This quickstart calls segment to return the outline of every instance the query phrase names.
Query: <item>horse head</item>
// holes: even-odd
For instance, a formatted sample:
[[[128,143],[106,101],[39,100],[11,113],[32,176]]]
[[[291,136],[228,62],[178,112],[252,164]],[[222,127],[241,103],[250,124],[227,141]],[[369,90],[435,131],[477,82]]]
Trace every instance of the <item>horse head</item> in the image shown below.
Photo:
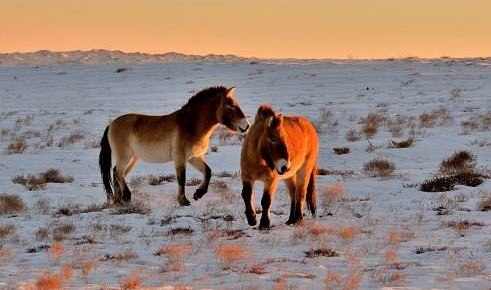
[[[286,138],[287,138],[286,131],[283,125],[284,119],[283,115],[275,113],[267,104],[260,107],[256,116],[256,121],[264,120],[264,131],[260,142],[266,156],[266,160],[268,160],[268,164],[272,170],[276,170],[278,174],[282,175],[289,171],[291,166]]]
[[[230,88],[226,90],[222,97],[219,105],[216,112],[216,115],[219,122],[224,125],[228,128],[233,131],[239,131],[245,133],[249,129],[250,125],[246,117],[238,103],[233,94],[235,87]]]

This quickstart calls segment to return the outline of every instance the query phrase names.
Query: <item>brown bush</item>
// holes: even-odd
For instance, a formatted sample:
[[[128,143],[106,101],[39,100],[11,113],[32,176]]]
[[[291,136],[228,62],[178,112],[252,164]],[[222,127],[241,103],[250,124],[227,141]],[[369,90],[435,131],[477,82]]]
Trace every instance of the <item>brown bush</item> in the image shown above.
[[[333,148],[334,153],[338,155],[348,154],[350,152],[350,148],[346,147],[337,147]]]
[[[5,153],[9,155],[14,154],[22,154],[26,150],[28,146],[25,140],[18,138],[20,139],[16,139],[9,144],[5,150]]]
[[[230,268],[234,263],[240,260],[246,259],[249,255],[249,250],[241,245],[227,244],[229,245],[219,245],[216,249],[216,254],[218,259],[222,264],[223,268],[226,269]]]
[[[456,152],[448,158],[442,161],[439,167],[439,172],[443,174],[456,174],[466,172],[471,172],[475,170],[476,164],[476,156],[472,153],[468,151],[462,150],[464,151],[458,151]]]
[[[36,175],[29,175],[26,177],[23,175],[19,175],[13,178],[12,181],[14,183],[24,185],[27,189],[31,191],[45,188],[47,183],[70,183],[74,180],[72,176],[68,175],[63,175],[56,169],[52,168],[43,173]]]
[[[310,258],[321,257],[319,256],[328,257],[338,257],[339,255],[337,252],[331,249],[327,248],[321,248],[317,249],[310,249],[307,251],[305,251],[305,257]]]
[[[346,138],[347,141],[352,142],[358,141],[361,140],[361,133],[356,131],[357,130],[351,129],[347,132],[345,139]]]
[[[385,118],[382,112],[379,112],[373,113],[372,112],[367,115],[366,119],[362,120],[364,124],[362,128],[362,131],[368,139],[374,136],[378,131],[378,129],[381,123],[384,119]]]
[[[424,112],[419,116],[420,126],[420,127],[425,128],[429,128],[433,127],[437,124],[441,126],[445,126],[452,122],[453,118],[448,110],[442,107],[441,107],[428,112]]]
[[[480,200],[477,205],[477,209],[480,211],[491,211],[491,193],[487,192],[488,193],[482,193],[481,199]]]
[[[66,236],[71,234],[73,233],[75,229],[75,225],[69,221],[65,221],[55,225],[52,230],[53,238],[54,240],[59,241],[65,239]]]
[[[36,282],[36,289],[39,290],[49,290],[62,289],[62,280],[60,276],[55,274],[48,273],[44,273]]]
[[[6,224],[4,225],[0,225],[0,239],[3,239],[12,234],[15,232],[15,226],[12,224]]]
[[[393,174],[394,170],[395,170],[395,166],[392,162],[382,158],[376,158],[371,160],[364,164],[363,171],[367,174],[374,177],[387,177]]]
[[[26,207],[26,206],[23,200],[17,195],[13,194],[1,193],[0,196],[0,215],[10,214],[14,214],[19,213],[25,211]]]
[[[390,143],[389,148],[406,148],[410,147],[413,143],[413,139],[412,138],[408,138],[408,139],[397,142],[398,141],[391,140],[391,145]]]
[[[78,130],[77,131],[71,132],[71,134],[62,138],[62,139],[58,142],[57,147],[65,148],[64,147],[71,145],[80,141],[84,138],[84,135],[82,131]]]

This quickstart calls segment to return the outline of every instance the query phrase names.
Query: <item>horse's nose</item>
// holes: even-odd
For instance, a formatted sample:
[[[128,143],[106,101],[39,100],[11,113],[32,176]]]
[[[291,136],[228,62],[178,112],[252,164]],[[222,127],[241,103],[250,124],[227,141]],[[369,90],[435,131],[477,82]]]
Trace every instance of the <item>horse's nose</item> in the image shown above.
[[[277,163],[276,167],[277,173],[281,175],[284,174],[290,170],[289,163],[288,161],[284,159],[280,159]]]
[[[245,118],[241,120],[239,126],[239,130],[243,133],[247,132],[250,126],[250,125],[247,119]]]

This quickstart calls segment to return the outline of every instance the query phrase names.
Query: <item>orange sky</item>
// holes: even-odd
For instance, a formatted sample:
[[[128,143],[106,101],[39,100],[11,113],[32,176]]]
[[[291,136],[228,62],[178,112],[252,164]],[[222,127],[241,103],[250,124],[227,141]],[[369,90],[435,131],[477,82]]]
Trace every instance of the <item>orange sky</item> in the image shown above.
[[[156,53],[174,51],[191,54],[232,54],[247,56],[282,58],[286,57],[307,58],[379,58],[412,56],[427,57],[451,56],[458,57],[491,56],[491,0],[343,0],[335,1],[323,0],[251,0],[245,1],[223,0],[66,0],[2,0],[0,7],[0,52],[31,51],[46,49],[58,51],[101,48]]]

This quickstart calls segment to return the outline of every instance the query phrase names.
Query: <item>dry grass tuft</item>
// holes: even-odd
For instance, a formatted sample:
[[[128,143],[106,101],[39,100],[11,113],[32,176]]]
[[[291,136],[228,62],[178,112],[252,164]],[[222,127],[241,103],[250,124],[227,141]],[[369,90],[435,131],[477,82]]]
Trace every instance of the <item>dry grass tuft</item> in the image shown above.
[[[15,226],[12,224],[3,224],[5,225],[0,225],[0,239],[3,239],[12,234],[15,232]]]
[[[356,131],[357,130],[351,129],[347,132],[347,133],[345,137],[347,141],[351,142],[355,142],[361,140],[361,133]]]
[[[491,209],[491,192],[482,192],[481,194],[481,198],[477,205],[477,209],[480,211],[490,211]]]
[[[363,124],[362,131],[365,134],[366,138],[370,138],[374,136],[378,131],[378,129],[382,121],[384,121],[386,117],[383,112],[378,112],[374,113],[370,112],[365,119],[362,120]]]
[[[359,229],[353,226],[344,226],[346,227],[342,227],[338,232],[338,236],[343,240],[344,244],[351,243],[356,236],[359,232]]]
[[[164,270],[167,271],[184,271],[183,261],[184,257],[193,251],[191,245],[170,245],[166,246],[160,248],[155,255],[158,256],[167,256],[167,264]]]
[[[57,143],[57,147],[63,148],[71,145],[80,141],[84,138],[84,135],[82,131],[78,130],[71,132],[70,135],[64,137]]]
[[[172,228],[168,231],[168,235],[174,236],[175,235],[192,235],[194,231],[194,230],[189,227],[175,227],[177,228]]]
[[[216,255],[219,261],[221,262],[223,269],[229,269],[235,263],[240,260],[243,260],[250,256],[249,250],[242,245],[234,244],[226,244],[224,245],[218,245],[216,249]]]
[[[442,251],[446,251],[448,248],[445,246],[438,247],[436,246],[417,246],[415,250],[415,254],[422,254],[428,252]]]
[[[54,226],[52,230],[53,238],[54,240],[59,241],[64,240],[68,235],[72,234],[75,230],[75,225],[72,223],[68,221],[64,221]]]
[[[141,283],[140,277],[136,275],[131,275],[127,277],[123,277],[120,281],[120,289],[123,290],[131,290],[140,289]]]
[[[137,255],[132,250],[128,249],[127,250],[119,252],[115,252],[114,254],[107,254],[103,257],[102,261],[115,260],[120,261],[124,261],[132,259],[137,258]]]
[[[464,150],[456,152],[448,158],[442,161],[439,167],[439,172],[442,174],[457,174],[467,172],[474,172],[476,165],[476,157],[473,153]]]
[[[413,139],[412,138],[408,138],[408,139],[397,142],[398,141],[391,140],[391,145],[390,143],[389,148],[398,148],[396,149],[403,148],[407,148],[411,147],[413,143]]]
[[[351,269],[343,276],[336,272],[331,272],[327,273],[324,282],[326,290],[336,290],[340,289],[345,290],[354,290],[359,289],[359,285],[360,285],[363,279],[363,275],[364,275],[362,271],[358,269]]]
[[[5,152],[7,155],[18,154],[22,154],[28,147],[28,146],[25,140],[20,138],[16,139],[9,144],[5,150]]]
[[[451,228],[457,232],[461,237],[465,236],[469,230],[473,227],[482,227],[486,225],[482,223],[483,222],[465,220],[461,220],[459,221],[448,221],[447,226]]]
[[[36,282],[36,289],[39,290],[49,290],[62,289],[63,286],[61,277],[59,275],[48,273],[44,273]]]
[[[453,118],[448,110],[442,107],[441,107],[428,112],[423,112],[419,117],[419,124],[421,128],[430,128],[435,126],[436,125],[445,126],[449,124],[453,121]]]
[[[363,169],[365,173],[373,177],[387,177],[392,175],[395,169],[395,167],[394,163],[385,159],[381,158],[376,158],[371,160],[364,164],[364,168]]]
[[[171,174],[167,175],[163,175],[159,176],[152,175],[148,175],[146,178],[149,185],[156,186],[161,184],[164,182],[174,182],[176,179],[175,175]]]
[[[463,185],[472,187],[476,187],[483,183],[483,177],[480,173],[466,172],[462,173],[456,174],[449,176],[436,177],[432,179],[424,181],[420,186],[420,190],[426,192],[439,192],[450,191],[454,189],[456,184]]]
[[[337,252],[331,249],[327,248],[322,248],[318,249],[310,249],[307,251],[305,251],[305,257],[310,258],[314,258],[322,256],[325,257],[338,257],[339,255]]]
[[[13,178],[12,181],[14,183],[24,185],[29,191],[42,189],[46,187],[47,183],[69,183],[73,182],[74,178],[69,175],[62,175],[58,169],[51,168],[44,172],[37,175],[29,175],[26,177],[23,175],[19,175]]]
[[[136,202],[132,202],[124,205],[115,209],[111,214],[113,215],[134,214],[147,215],[151,210],[149,206],[141,202]]]
[[[350,148],[346,147],[336,147],[334,148],[333,149],[334,153],[338,155],[342,155],[347,154],[350,152]]]
[[[25,211],[27,207],[26,206],[24,202],[20,196],[14,194],[2,193],[0,195],[0,215],[13,214],[19,213]]]

